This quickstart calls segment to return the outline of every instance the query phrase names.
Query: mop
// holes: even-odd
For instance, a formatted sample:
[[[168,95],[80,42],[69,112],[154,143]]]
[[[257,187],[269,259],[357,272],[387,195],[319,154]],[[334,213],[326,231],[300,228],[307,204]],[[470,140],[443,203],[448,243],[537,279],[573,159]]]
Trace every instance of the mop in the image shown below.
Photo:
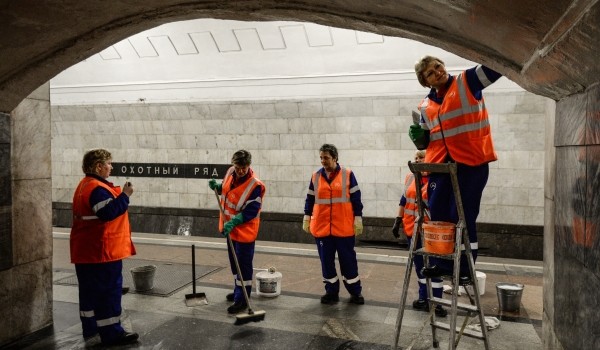
[[[207,298],[205,293],[199,292],[201,293],[196,293],[196,274],[195,270],[196,266],[195,259],[195,245],[193,244],[191,245],[192,255],[192,285],[193,289],[192,294],[185,294],[185,302],[188,307],[193,307],[199,305],[207,305],[208,303]]]
[[[247,306],[247,312],[237,313],[236,318],[235,325],[240,325],[251,322],[259,322],[264,320],[266,313],[264,310],[258,310],[254,311],[251,306],[248,294],[244,285],[240,288],[242,289]],[[233,259],[235,264],[238,277],[241,281],[242,277],[241,271],[233,243],[229,235],[227,235],[227,239],[229,247],[232,253]],[[220,201],[218,193],[216,189],[214,189],[215,196],[216,196],[221,214],[225,217],[225,213]]]

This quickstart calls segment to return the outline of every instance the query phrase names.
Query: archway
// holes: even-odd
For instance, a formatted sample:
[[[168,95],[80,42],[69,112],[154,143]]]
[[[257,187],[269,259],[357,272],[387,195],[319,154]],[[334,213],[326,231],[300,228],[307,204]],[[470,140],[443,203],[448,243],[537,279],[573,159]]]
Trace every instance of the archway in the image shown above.
[[[123,38],[144,29],[173,20],[208,17],[253,20],[294,19],[411,38],[435,45],[497,69],[530,91],[559,100],[557,111],[557,158],[566,161],[573,152],[584,151],[586,164],[597,164],[599,133],[594,129],[600,92],[597,85],[598,68],[594,60],[600,38],[597,24],[600,10],[597,1],[546,4],[540,1],[481,5],[462,2],[437,2],[424,4],[420,2],[333,5],[319,1],[301,2],[245,2],[181,4],[177,2],[150,1],[137,5],[116,5],[110,9],[102,8],[103,3],[93,4],[70,1],[37,3],[36,8],[8,1],[3,2],[6,35],[1,36],[1,51],[6,58],[0,72],[0,111],[11,112],[34,89],[63,69]],[[13,212],[13,208],[32,201],[20,202],[26,178],[41,195],[48,187],[48,167],[39,167],[35,172],[27,167],[15,167],[12,174],[3,174],[4,183],[11,183],[13,201],[3,201],[3,213]],[[566,290],[575,285],[587,286],[590,297],[599,284],[596,271],[588,266],[597,266],[594,251],[583,247],[576,247],[558,258],[580,273],[570,279]],[[597,315],[590,313],[580,328],[582,336],[573,336],[561,328],[551,303],[547,306],[549,338],[555,330],[565,346],[590,345],[593,340],[584,336],[597,319]],[[550,258],[547,301],[553,300],[558,278],[554,278],[554,225],[554,186],[547,191],[547,246]],[[10,145],[15,142],[26,143],[27,134],[39,139],[38,132],[23,133],[19,128],[4,133],[3,142],[3,164],[17,158],[10,150]],[[560,165],[555,179],[553,170],[549,172],[551,183],[557,182],[557,188],[572,188],[569,177],[571,167]],[[585,191],[574,193],[557,191],[557,203],[568,204],[572,199],[591,200]],[[3,216],[3,223],[11,235],[19,231],[19,213]],[[572,300],[571,310],[581,310],[586,303],[583,298]],[[18,251],[13,261],[24,266],[29,262]],[[0,122],[8,129],[12,119],[5,113]],[[2,272],[3,280],[15,281],[10,270]],[[554,149],[548,151],[550,169],[554,169]],[[597,213],[586,218],[591,225],[597,219]],[[39,90],[31,100],[40,105]],[[593,179],[597,174],[584,172],[585,179]],[[559,217],[556,224],[570,226]],[[598,240],[592,235],[590,245],[595,246]],[[536,22],[530,22],[531,13],[536,13]],[[21,103],[25,115],[31,110]],[[5,224],[15,217],[17,224]],[[33,324],[28,330],[39,328],[40,324]],[[24,290],[23,286],[16,286],[13,291]],[[18,157],[21,162],[28,161],[27,157]],[[40,145],[32,141],[33,148]],[[559,243],[557,250],[565,247]],[[25,297],[25,305],[31,300]],[[568,235],[568,231],[558,233]]]

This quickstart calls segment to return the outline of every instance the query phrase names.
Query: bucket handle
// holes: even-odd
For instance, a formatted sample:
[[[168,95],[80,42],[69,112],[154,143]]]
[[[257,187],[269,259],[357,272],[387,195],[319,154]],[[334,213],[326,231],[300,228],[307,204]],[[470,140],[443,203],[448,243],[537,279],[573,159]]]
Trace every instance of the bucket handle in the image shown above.
[[[275,267],[271,266],[267,268],[253,268],[254,271],[263,271],[271,273],[273,273],[277,271]]]

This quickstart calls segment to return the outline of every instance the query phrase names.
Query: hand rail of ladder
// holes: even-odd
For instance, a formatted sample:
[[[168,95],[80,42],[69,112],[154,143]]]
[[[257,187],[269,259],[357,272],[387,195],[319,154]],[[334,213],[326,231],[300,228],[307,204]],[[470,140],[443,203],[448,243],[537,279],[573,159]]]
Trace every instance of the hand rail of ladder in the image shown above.
[[[473,277],[475,300],[471,299],[470,292],[466,291],[472,303],[476,301],[476,306],[457,303],[456,294],[458,290],[458,272],[459,268],[456,264],[461,255],[460,244],[461,239],[457,237],[454,253],[445,256],[444,258],[450,258],[455,260],[453,279],[453,297],[451,302],[438,298],[432,297],[433,305],[438,304],[450,306],[452,311],[451,324],[437,322],[432,311],[431,316],[434,347],[439,345],[435,332],[436,328],[449,330],[456,328],[456,310],[459,309],[478,313],[482,328],[481,332],[464,330],[468,317],[466,318],[462,328],[456,329],[459,339],[455,339],[455,332],[451,331],[449,349],[455,349],[462,334],[484,340],[485,349],[489,349],[488,336],[480,301],[478,288],[470,247],[467,248],[470,269]],[[413,163],[408,161],[409,170],[415,175],[415,183],[420,185],[423,173],[446,173],[450,174],[459,220],[456,226],[456,234],[465,235],[467,246],[469,241],[465,225],[465,220],[461,196],[457,176],[457,163]],[[406,271],[404,288],[407,288],[407,280],[411,274],[409,270],[412,266],[413,254],[423,255],[427,261],[429,256],[443,257],[437,254],[425,253],[422,248],[414,252],[414,239],[409,250],[409,263]],[[407,291],[403,290],[398,318],[396,324],[396,336],[393,348],[397,349]],[[417,226],[421,227],[424,221],[425,210],[420,203],[418,208]],[[417,202],[423,203],[420,187],[417,186],[416,196]],[[432,293],[430,282],[428,278],[427,284],[428,294]]]

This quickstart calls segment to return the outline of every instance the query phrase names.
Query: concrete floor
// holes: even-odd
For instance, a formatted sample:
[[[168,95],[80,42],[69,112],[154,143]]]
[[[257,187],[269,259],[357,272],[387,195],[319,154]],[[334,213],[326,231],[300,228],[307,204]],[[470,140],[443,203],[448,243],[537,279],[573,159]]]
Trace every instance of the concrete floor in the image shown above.
[[[139,254],[131,259],[143,259],[176,264],[191,264],[190,245],[196,244],[196,264],[224,267],[199,279],[196,291],[206,293],[208,304],[191,307],[185,305],[185,295],[192,292],[191,283],[168,297],[151,296],[133,292],[124,295],[122,304],[125,310],[123,324],[141,335],[139,343],[122,348],[141,349],[294,349],[390,349],[394,341],[398,308],[403,282],[407,252],[403,250],[359,247],[357,251],[365,305],[348,304],[348,293],[342,288],[340,302],[334,305],[321,305],[318,298],[324,292],[320,272],[320,264],[313,245],[291,244],[272,242],[257,242],[255,268],[275,267],[283,276],[280,295],[274,298],[252,296],[254,310],[266,310],[265,321],[238,326],[233,325],[235,318],[227,314],[225,295],[231,291],[232,279],[228,263],[224,240],[201,237],[175,236],[135,233],[133,237]],[[489,332],[490,349],[543,349],[540,337],[542,313],[542,262],[479,257],[476,268],[486,274],[485,294],[481,298],[484,314],[500,319],[500,327]],[[4,348],[9,349],[85,349],[78,317],[77,286],[54,284],[54,326]],[[412,309],[411,302],[416,296],[416,280],[413,272],[403,320],[399,344],[401,348],[432,349],[432,337],[426,313]],[[69,261],[68,242],[68,229],[54,228],[54,282],[75,270]],[[519,312],[499,312],[495,286],[498,281],[525,284]],[[463,336],[457,349],[484,349],[483,341]],[[448,348],[448,332],[437,330],[441,350]],[[463,295],[458,301],[469,303]],[[99,344],[90,348],[102,349]]]

